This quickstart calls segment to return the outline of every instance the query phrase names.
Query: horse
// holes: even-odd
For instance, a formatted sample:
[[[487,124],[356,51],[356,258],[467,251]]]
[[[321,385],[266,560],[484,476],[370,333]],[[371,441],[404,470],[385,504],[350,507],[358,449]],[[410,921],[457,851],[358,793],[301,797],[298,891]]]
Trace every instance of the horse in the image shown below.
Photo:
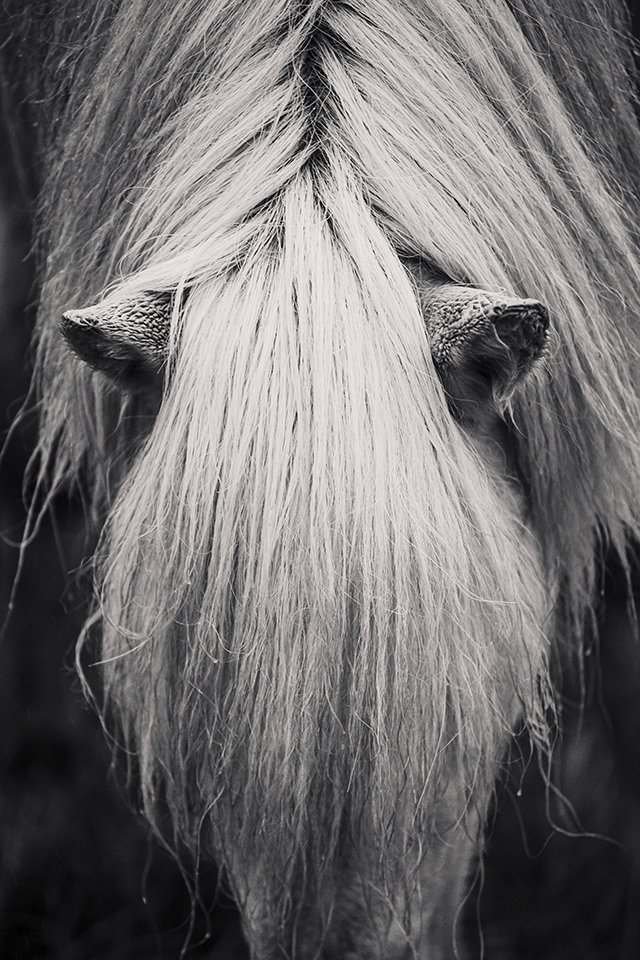
[[[460,956],[459,921],[512,734],[526,731],[543,764],[549,762],[556,713],[551,666],[560,650],[579,674],[583,641],[597,615],[602,552],[613,555],[630,590],[633,548],[640,535],[638,165],[640,150],[627,15],[615,2],[524,0],[165,0],[7,2],[3,5],[3,75],[15,153],[37,206],[38,316],[34,336],[39,438],[29,471],[33,499],[28,532],[61,489],[79,490],[96,534],[93,606],[78,643],[77,668],[127,774],[136,805],[168,847],[215,861],[241,912],[253,958],[364,960]]]

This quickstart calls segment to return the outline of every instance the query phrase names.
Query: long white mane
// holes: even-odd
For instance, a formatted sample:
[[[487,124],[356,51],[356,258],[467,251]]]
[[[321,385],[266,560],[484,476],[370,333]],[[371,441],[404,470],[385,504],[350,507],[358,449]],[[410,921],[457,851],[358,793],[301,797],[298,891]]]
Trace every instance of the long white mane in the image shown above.
[[[87,5],[62,54],[51,48],[48,102],[56,137],[46,146],[40,242],[46,261],[39,320],[38,379],[42,410],[38,470],[54,488],[78,482],[105,526],[96,561],[96,608],[82,641],[95,651],[85,677],[130,761],[146,816],[166,835],[166,810],[176,836],[196,850],[204,846],[226,869],[241,901],[259,884],[265,941],[304,918],[309,903],[318,902],[318,944],[335,916],[345,874],[409,918],[421,860],[459,823],[474,833],[486,810],[507,738],[521,720],[545,743],[549,643],[578,643],[594,599],[595,557],[603,537],[625,561],[627,540],[640,532],[638,208],[633,194],[638,142],[620,14],[602,4],[532,2],[231,0],[133,3],[109,13]],[[422,310],[431,285],[445,280],[543,301],[552,320],[548,352],[512,398],[510,437],[517,484],[485,460],[452,417],[431,357]],[[159,415],[72,357],[57,328],[62,311],[106,298],[107,302],[164,290],[174,298],[167,377]]]

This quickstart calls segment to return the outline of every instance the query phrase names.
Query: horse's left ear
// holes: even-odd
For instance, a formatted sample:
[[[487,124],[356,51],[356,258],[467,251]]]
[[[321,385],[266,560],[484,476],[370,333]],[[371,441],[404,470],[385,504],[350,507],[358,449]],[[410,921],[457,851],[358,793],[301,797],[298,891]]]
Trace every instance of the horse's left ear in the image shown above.
[[[519,299],[503,294],[450,284],[432,284],[421,290],[422,306],[434,364],[445,389],[452,412],[460,419],[472,423],[487,412],[502,414],[515,391],[544,351],[549,323],[548,311],[542,303],[533,299]]]
[[[60,323],[61,332],[75,353],[92,368],[101,371],[122,389],[131,392],[157,392],[162,390],[167,353],[172,303],[171,294],[145,293],[137,297],[65,312]]]

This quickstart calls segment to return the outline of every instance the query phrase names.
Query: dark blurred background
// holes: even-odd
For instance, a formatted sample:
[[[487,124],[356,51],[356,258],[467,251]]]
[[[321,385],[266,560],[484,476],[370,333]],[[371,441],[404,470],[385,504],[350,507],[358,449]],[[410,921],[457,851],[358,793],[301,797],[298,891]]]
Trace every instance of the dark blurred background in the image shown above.
[[[216,899],[215,869],[202,870],[195,898],[192,881],[157,844],[124,803],[110,770],[110,756],[98,721],[85,704],[73,668],[73,646],[83,620],[87,583],[77,573],[89,552],[79,503],[59,500],[24,553],[22,569],[14,590],[25,520],[21,480],[33,445],[35,424],[28,416],[6,446],[0,472],[0,621],[11,609],[0,640],[0,959],[5,960],[150,960],[181,957],[232,960],[248,957],[235,912],[223,898]],[[535,758],[526,766],[530,746],[514,740],[511,763],[495,804],[486,851],[459,931],[472,956],[495,960],[640,960],[640,659],[619,570],[603,557],[604,603],[598,648],[585,660],[586,706],[580,707],[580,689],[567,668],[562,688],[564,737],[554,763],[554,789],[548,790]],[[29,386],[29,333],[35,312],[27,192],[13,164],[6,130],[0,129],[0,440],[4,438]]]

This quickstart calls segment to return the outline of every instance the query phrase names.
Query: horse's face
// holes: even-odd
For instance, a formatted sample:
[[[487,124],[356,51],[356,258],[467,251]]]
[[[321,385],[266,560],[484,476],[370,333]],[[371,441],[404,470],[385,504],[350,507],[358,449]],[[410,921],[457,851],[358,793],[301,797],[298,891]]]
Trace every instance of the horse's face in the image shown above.
[[[520,723],[545,743],[548,635],[577,635],[593,595],[595,543],[603,527],[621,554],[628,531],[638,530],[637,363],[633,319],[639,286],[636,256],[618,191],[629,181],[621,160],[636,136],[632,107],[616,88],[626,82],[618,30],[576,14],[581,43],[570,45],[555,16],[538,35],[543,0],[312,2],[210,2],[104,4],[65,0],[57,23],[63,42],[49,43],[38,17],[16,12],[11,25],[34,58],[23,98],[45,106],[36,137],[43,145],[41,221],[46,254],[38,332],[42,478],[83,483],[104,530],[96,559],[97,602],[80,647],[96,643],[98,664],[84,674],[130,760],[142,807],[158,830],[213,856],[224,869],[243,911],[255,956],[396,957],[411,947],[432,958],[452,950],[454,917],[508,737]],[[583,53],[607,66],[606,81]],[[608,158],[593,143],[614,143]]]
[[[549,320],[542,304],[426,280],[415,271],[398,276],[418,322],[410,368],[401,312],[377,345],[351,333],[360,309],[375,318],[378,306],[374,298],[344,306],[330,297],[340,251],[327,246],[321,266],[326,289],[282,251],[282,266],[296,272],[296,296],[286,287],[244,292],[254,276],[227,277],[217,294],[230,302],[219,323],[190,291],[179,306],[167,296],[146,294],[64,314],[61,330],[78,355],[125,391],[159,405],[157,420],[106,525],[102,606],[103,680],[142,744],[143,790],[159,757],[171,774],[169,804],[185,828],[210,816],[210,849],[225,863],[257,950],[275,938],[268,912],[284,891],[296,896],[297,928],[311,950],[322,940],[331,954],[343,940],[389,957],[406,951],[406,921],[417,945],[449,944],[475,841],[506,739],[523,714],[533,715],[546,660],[545,622],[549,609],[536,541],[526,527],[526,502],[503,409],[537,362]],[[171,358],[170,329],[178,310],[181,333]],[[368,911],[377,919],[366,934]]]

